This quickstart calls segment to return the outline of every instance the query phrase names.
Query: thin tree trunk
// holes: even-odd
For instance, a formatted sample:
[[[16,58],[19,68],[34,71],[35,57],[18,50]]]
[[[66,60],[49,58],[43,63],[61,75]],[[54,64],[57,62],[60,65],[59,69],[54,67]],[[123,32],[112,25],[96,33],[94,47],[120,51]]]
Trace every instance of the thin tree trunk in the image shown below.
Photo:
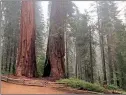
[[[112,58],[111,52],[110,41],[109,43],[110,39],[110,35],[107,35],[107,39],[108,47],[108,56],[109,64],[110,76],[110,83],[113,84],[114,83],[113,78],[113,71]]]
[[[6,41],[5,39],[6,47],[5,45],[6,49],[6,53],[5,58],[6,56],[5,65],[5,71],[9,70],[8,69],[8,64],[9,52],[9,44],[7,44],[9,40],[9,39],[8,37]]]
[[[76,65],[75,70],[76,78],[78,78],[78,68],[77,55],[77,46],[76,41],[75,39],[75,43],[76,53]]]
[[[2,28],[1,30],[2,26],[2,4],[1,0],[0,1],[0,64],[2,64],[2,69],[3,67],[3,63],[1,63],[2,61],[2,44],[1,46],[2,40],[2,30],[1,32]],[[1,69],[0,71],[1,73]]]
[[[13,53],[15,52],[11,51],[14,49],[12,49],[13,47],[12,45],[10,49],[10,53],[9,66],[9,71],[8,69],[9,73],[11,73],[12,61]]]
[[[68,55],[69,55],[68,50],[68,32],[67,34],[68,30],[66,33],[66,62],[67,70],[66,75],[68,79],[69,75],[69,68]]]
[[[81,67],[80,69],[81,65],[80,67],[81,63],[81,58],[80,54],[79,50],[80,52],[79,47],[77,43],[77,36],[76,38],[76,77],[80,79],[81,79]]]
[[[98,10],[98,4],[97,4],[97,14],[98,14],[98,31],[99,31],[99,36],[100,36],[100,48],[101,48],[101,55],[102,55],[102,64],[103,64],[103,77],[104,77],[104,82],[103,82],[104,85],[107,85],[106,64],[105,65],[104,36],[103,36],[103,33],[100,26],[99,15],[98,11],[100,11]],[[97,3],[97,2],[96,2]]]
[[[19,76],[34,77],[35,77],[37,68],[36,67],[36,61],[35,46],[35,36],[36,38],[35,33],[35,18],[34,14],[35,16],[34,9],[34,2],[31,0],[29,1],[22,1],[21,12],[21,18],[20,33],[20,39],[18,51],[17,66],[16,71],[16,75]]]
[[[90,46],[90,58],[91,70],[91,82],[94,83],[93,72],[93,58],[92,53],[93,55],[92,50],[92,38],[91,29],[89,30],[90,32],[90,44],[89,42]]]
[[[15,74],[15,70],[16,60],[16,48],[17,50],[16,46],[17,48],[16,44],[15,42],[13,50],[14,54],[12,67],[12,73]]]
[[[103,34],[101,37],[101,52],[102,56],[103,68],[104,80],[104,85],[108,84],[107,83],[107,81],[106,68],[105,57],[104,44],[103,45],[104,41]]]

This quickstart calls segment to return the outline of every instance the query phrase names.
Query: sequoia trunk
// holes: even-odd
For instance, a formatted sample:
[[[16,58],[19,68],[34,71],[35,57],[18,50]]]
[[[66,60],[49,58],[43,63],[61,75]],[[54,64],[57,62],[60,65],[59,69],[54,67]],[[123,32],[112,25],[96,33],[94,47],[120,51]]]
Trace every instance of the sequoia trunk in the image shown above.
[[[63,9],[65,8],[63,2],[64,4],[63,0],[54,0],[56,1],[52,1],[51,11],[50,18],[50,25],[49,36],[48,40],[46,60],[44,70],[44,75],[43,75],[44,77],[49,76],[55,79],[59,79],[64,77],[65,73],[64,58],[65,53],[64,38],[64,22],[65,24],[66,11]]]
[[[35,77],[36,73],[36,68],[37,70],[36,66],[35,45],[35,18],[34,20],[35,16],[34,18],[35,13],[34,12],[34,2],[31,0],[27,1],[22,1],[21,12],[21,17],[20,32],[20,39],[18,51],[17,63],[16,74],[18,76],[34,77]]]

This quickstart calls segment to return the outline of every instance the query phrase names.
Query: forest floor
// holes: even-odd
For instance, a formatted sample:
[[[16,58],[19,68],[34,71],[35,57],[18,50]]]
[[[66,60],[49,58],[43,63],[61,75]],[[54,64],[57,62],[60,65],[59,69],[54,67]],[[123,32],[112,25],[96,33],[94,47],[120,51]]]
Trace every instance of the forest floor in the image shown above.
[[[33,79],[29,78],[23,77],[18,78],[20,77],[10,76],[2,76],[1,79],[2,77],[1,86],[1,94],[85,94],[83,93],[90,94],[98,94],[95,92],[93,92],[85,90],[80,90],[74,89],[70,87],[68,87],[62,84],[60,84],[54,81],[53,79],[49,78],[31,78]]]
[[[1,94],[67,94],[67,92],[58,90],[51,87],[46,87],[48,86],[44,87],[30,86],[23,85],[19,85],[5,82],[2,81],[1,84]]]
[[[75,89],[61,83],[58,83],[53,80],[54,79],[48,78],[29,78],[23,77],[7,76],[2,76],[1,79],[2,79],[1,84],[1,94],[98,94],[98,92],[89,91],[87,90],[83,90]]]
[[[91,93],[93,92],[84,91],[73,89],[69,87],[63,87],[59,85],[55,84],[48,84],[48,85],[44,87],[32,86],[21,85],[10,83],[6,83],[8,82],[1,81],[1,94],[82,94],[87,93],[85,94]]]

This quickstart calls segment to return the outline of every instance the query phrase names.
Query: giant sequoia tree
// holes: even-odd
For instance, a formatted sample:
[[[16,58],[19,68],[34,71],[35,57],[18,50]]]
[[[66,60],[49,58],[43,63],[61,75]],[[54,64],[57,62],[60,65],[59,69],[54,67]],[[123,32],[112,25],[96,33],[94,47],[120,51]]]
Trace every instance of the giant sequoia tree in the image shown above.
[[[48,43],[47,50],[46,61],[45,65],[44,76],[50,76],[54,78],[59,78],[64,77],[65,72],[64,71],[64,57],[65,53],[64,40],[64,20],[66,16],[66,13],[63,8],[64,7],[62,3],[64,2],[61,0],[60,1],[54,0],[56,1],[52,1],[51,11],[50,18],[50,27],[49,34]]]
[[[19,76],[34,77],[35,77],[36,73],[36,63],[35,48],[35,22],[34,17],[35,19],[34,14],[35,16],[34,9],[34,2],[32,1],[22,1],[21,12],[21,18],[20,33],[20,39],[18,51],[17,64],[16,75]]]
[[[65,53],[64,36],[64,28],[65,20],[67,16],[67,13],[69,16],[72,12],[72,3],[69,1],[59,0],[56,0],[52,1],[51,5],[50,22],[49,36],[48,40],[46,59],[44,70],[44,75],[43,75],[44,77],[48,76],[52,76],[50,77],[57,79],[61,78],[65,76],[65,72],[64,59]]]

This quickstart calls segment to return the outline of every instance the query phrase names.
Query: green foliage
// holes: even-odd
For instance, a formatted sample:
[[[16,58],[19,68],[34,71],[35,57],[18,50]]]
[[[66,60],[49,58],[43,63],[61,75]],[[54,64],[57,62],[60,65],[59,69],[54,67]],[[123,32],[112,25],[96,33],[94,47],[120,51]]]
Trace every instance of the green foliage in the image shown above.
[[[116,25],[118,29],[116,32],[117,32],[118,43],[117,52],[117,56],[120,72],[120,73],[119,77],[121,81],[121,83],[120,87],[123,87],[121,88],[126,89],[126,85],[125,87],[126,81],[126,73],[125,75],[126,71],[126,43],[125,45],[126,41],[126,29],[125,31],[126,26],[121,24],[121,21],[118,21]]]
[[[94,91],[99,92],[103,92],[106,90],[104,88],[97,84],[93,84],[88,82],[85,82],[85,81],[74,78],[71,78],[67,79],[62,79],[57,81],[58,83],[62,83],[66,84],[71,87],[74,88],[85,90]]]
[[[1,74],[4,75],[9,75],[10,74],[9,71],[1,70]]]
[[[106,89],[110,90],[114,90],[115,91],[122,94],[126,94],[126,92],[122,89],[117,86],[116,86],[112,84],[113,85],[107,85],[107,88]]]
[[[41,55],[37,57],[37,68],[38,76],[42,76],[43,74],[44,68],[45,56],[43,55]]]
[[[109,85],[108,84],[107,89],[112,90],[118,90],[119,88],[117,86],[113,85]]]
[[[14,65],[10,67],[13,68],[9,71],[8,69],[7,71],[3,69],[1,69],[1,74],[4,75],[11,75],[15,74],[15,66],[14,68],[15,64],[12,64]]]

